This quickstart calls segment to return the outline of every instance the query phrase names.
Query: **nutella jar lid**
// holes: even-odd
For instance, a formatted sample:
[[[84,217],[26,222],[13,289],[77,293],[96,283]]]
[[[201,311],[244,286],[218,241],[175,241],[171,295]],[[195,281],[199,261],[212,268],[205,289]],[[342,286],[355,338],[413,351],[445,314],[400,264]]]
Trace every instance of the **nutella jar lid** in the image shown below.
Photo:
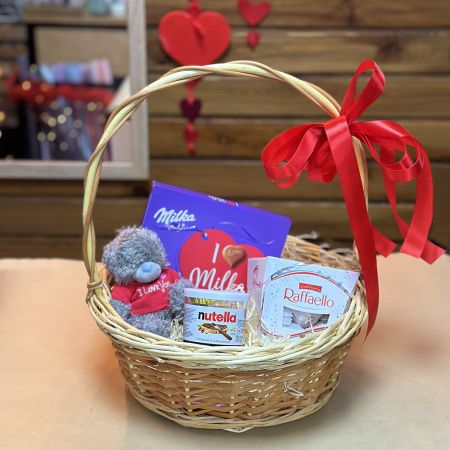
[[[232,300],[237,301],[247,301],[249,297],[249,294],[241,292],[233,291],[224,291],[212,290],[193,288],[185,288],[184,291],[186,296],[191,297],[208,298],[214,300],[221,300],[228,301]]]

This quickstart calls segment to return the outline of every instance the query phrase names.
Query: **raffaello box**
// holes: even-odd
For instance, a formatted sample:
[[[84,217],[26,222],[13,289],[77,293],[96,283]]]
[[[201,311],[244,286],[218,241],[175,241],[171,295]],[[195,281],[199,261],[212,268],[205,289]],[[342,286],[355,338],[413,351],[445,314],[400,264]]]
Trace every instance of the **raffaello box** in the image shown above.
[[[206,289],[246,291],[248,259],[267,256],[280,256],[292,221],[288,217],[239,203],[158,182],[154,182],[143,220],[141,225],[158,233],[166,249],[170,266],[186,278],[191,280],[196,287]]]
[[[277,258],[268,257],[250,259],[248,267],[248,286],[250,297],[254,301],[260,316],[260,325],[263,335],[270,337],[297,337],[312,332],[319,331],[330,326],[344,314],[355,289],[359,276],[359,272],[336,269],[315,264],[304,264],[300,262]]]

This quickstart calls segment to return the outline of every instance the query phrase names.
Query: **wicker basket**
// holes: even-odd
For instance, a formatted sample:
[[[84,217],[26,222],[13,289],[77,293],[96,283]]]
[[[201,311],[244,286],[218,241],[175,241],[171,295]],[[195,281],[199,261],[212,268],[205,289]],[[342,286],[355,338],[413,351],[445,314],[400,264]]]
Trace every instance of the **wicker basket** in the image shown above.
[[[173,70],[128,99],[113,112],[106,126],[103,136],[89,162],[86,170],[83,215],[84,226],[83,247],[84,260],[89,276],[87,303],[99,327],[110,337],[129,391],[145,407],[181,425],[189,427],[243,431],[253,428],[277,425],[304,417],[316,411],[327,402],[338,383],[340,370],[353,338],[359,331],[366,317],[365,292],[363,284],[359,283],[348,311],[340,320],[327,329],[298,340],[257,347],[215,347],[176,341],[138,330],[122,320],[110,305],[110,291],[107,281],[102,278],[95,261],[95,235],[92,215],[101,169],[102,155],[110,138],[149,95],[153,92],[210,74],[264,78],[284,82],[308,98],[333,117],[339,116],[339,105],[326,93],[314,85],[257,63],[245,61],[199,67],[187,67]],[[284,257],[306,262],[319,262],[333,267],[354,269],[359,267],[355,253],[344,255],[329,251],[295,237],[289,236],[283,253]],[[366,181],[364,162],[359,142],[354,142],[364,186]]]

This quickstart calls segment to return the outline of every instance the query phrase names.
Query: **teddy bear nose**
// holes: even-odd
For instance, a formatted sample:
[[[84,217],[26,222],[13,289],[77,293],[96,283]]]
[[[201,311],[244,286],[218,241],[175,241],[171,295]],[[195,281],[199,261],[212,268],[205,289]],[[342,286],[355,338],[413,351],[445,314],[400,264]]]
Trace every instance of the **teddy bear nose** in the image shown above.
[[[142,271],[147,272],[152,272],[150,271],[154,270],[154,265],[156,264],[149,262],[144,262],[141,267]]]
[[[148,261],[141,264],[137,270],[134,277],[137,282],[143,283],[147,283],[151,282],[155,280],[160,276],[162,269],[160,265],[154,262]]]

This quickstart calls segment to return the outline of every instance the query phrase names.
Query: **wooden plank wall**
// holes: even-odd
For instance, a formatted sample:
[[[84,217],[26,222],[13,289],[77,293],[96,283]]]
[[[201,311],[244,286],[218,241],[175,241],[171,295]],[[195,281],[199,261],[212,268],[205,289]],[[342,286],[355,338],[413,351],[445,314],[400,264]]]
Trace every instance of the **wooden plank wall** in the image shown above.
[[[416,0],[272,0],[273,12],[261,26],[262,42],[253,52],[245,44],[246,26],[237,13],[235,0],[202,0],[203,9],[216,9],[224,13],[232,26],[232,45],[224,60],[255,59],[318,84],[340,100],[350,76],[361,59],[375,58],[387,76],[387,86],[382,98],[365,114],[365,119],[378,118],[395,119],[413,132],[423,143],[430,155],[435,180],[436,208],[432,239],[450,248],[448,204],[450,169],[450,4],[449,0],[434,0],[431,4]],[[277,133],[298,123],[325,119],[316,108],[281,84],[271,82],[210,77],[199,84],[197,91],[203,102],[202,118],[197,122],[200,133],[197,160],[188,159],[181,136],[184,123],[179,117],[178,104],[185,92],[182,87],[157,93],[150,102],[150,141],[151,177],[155,179],[247,202],[289,215],[294,219],[293,233],[318,230],[324,240],[342,242],[352,239],[337,182],[326,185],[316,184],[303,180],[291,190],[279,190],[269,183],[258,160],[261,149]],[[0,181],[0,255],[79,257],[81,187],[80,182],[18,181]],[[97,203],[96,228],[100,247],[122,224],[139,222],[148,192],[148,183],[107,182],[102,185]],[[167,11],[186,7],[186,0],[147,0],[149,79],[154,80],[174,65],[159,48],[155,31],[159,18]],[[383,190],[380,170],[369,162],[371,213],[375,225],[395,239],[399,239]],[[413,209],[414,185],[404,185],[399,188],[400,211],[407,218]]]

